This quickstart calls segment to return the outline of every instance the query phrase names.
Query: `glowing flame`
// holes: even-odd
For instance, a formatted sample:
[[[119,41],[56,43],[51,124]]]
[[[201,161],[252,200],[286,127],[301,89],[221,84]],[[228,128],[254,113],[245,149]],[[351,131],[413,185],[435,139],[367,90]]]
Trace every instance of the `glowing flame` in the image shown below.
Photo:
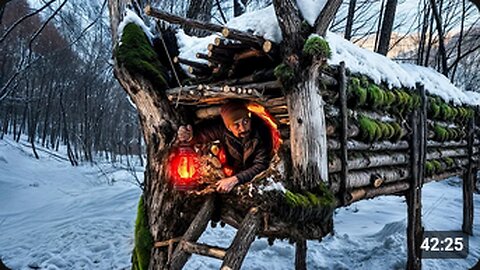
[[[192,178],[196,172],[194,164],[191,164],[191,162],[189,162],[189,158],[185,157],[181,157],[179,165],[177,171],[181,179],[182,178]]]
[[[276,152],[279,148],[282,141],[280,136],[280,132],[278,130],[278,126],[276,123],[275,119],[270,113],[266,111],[264,107],[260,104],[251,102],[247,105],[247,109],[252,112],[254,113],[267,123],[266,124],[270,127],[270,130],[272,138],[273,146],[273,150]]]

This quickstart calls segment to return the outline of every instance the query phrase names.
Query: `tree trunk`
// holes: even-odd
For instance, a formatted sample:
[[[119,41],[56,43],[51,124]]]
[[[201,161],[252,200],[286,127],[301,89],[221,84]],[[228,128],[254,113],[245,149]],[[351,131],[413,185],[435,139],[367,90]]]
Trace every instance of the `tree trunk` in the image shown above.
[[[345,39],[350,40],[351,40],[352,34],[352,29],[355,13],[356,4],[356,0],[350,0],[349,4],[349,8],[347,18],[346,26],[345,31],[345,36],[344,34]]]
[[[440,12],[438,9],[437,4],[435,0],[430,0],[430,2],[432,6],[433,15],[436,23],[436,27],[438,34],[439,50],[439,54],[441,65],[441,73],[447,77],[448,77],[448,73],[447,58],[445,44],[443,29],[443,25],[441,17]]]
[[[293,184],[295,188],[306,190],[316,188],[321,181],[328,181],[328,165],[326,133],[326,126],[324,110],[324,101],[319,93],[318,74],[319,63],[309,68],[309,72],[304,74],[303,81],[293,88],[286,96],[290,120],[290,131],[291,153],[294,179]],[[315,112],[315,117],[312,116]]]
[[[377,48],[377,52],[383,55],[387,55],[389,48],[390,41],[396,12],[397,0],[387,0],[381,31],[379,40],[379,44]]]

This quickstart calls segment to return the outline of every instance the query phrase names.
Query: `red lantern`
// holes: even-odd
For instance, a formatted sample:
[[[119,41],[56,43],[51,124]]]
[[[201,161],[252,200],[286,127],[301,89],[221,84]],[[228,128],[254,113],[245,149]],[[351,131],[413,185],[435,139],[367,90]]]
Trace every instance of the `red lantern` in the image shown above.
[[[199,174],[199,159],[198,155],[190,145],[181,145],[175,149],[172,154],[169,166],[169,174],[175,188],[175,189],[183,191],[190,190],[196,187]]]

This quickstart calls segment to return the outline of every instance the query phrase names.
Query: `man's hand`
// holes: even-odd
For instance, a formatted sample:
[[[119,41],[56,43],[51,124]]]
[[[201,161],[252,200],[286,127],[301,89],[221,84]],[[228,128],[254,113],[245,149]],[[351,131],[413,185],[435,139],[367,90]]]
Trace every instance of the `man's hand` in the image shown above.
[[[217,186],[216,190],[221,193],[227,193],[231,191],[239,182],[238,178],[236,176],[232,176],[232,177],[225,178],[217,182]]]
[[[191,125],[186,125],[188,126],[180,126],[177,132],[177,141],[181,143],[188,142],[192,139],[193,135],[193,130]]]

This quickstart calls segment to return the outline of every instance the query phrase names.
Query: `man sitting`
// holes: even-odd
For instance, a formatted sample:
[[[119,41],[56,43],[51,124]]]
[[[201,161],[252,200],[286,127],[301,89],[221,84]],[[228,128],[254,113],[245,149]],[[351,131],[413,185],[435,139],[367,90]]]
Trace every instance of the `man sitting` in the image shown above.
[[[221,107],[220,112],[223,122],[223,124],[201,128],[197,128],[194,132],[190,125],[180,127],[177,136],[178,141],[185,142],[204,143],[219,140],[222,146],[225,150],[227,165],[233,169],[233,175],[217,181],[217,191],[223,193],[228,193],[238,184],[242,184],[250,181],[258,174],[268,168],[271,157],[271,143],[265,135],[269,132],[265,130],[265,126],[261,119],[253,115],[247,108],[244,102],[238,101],[230,101]]]

